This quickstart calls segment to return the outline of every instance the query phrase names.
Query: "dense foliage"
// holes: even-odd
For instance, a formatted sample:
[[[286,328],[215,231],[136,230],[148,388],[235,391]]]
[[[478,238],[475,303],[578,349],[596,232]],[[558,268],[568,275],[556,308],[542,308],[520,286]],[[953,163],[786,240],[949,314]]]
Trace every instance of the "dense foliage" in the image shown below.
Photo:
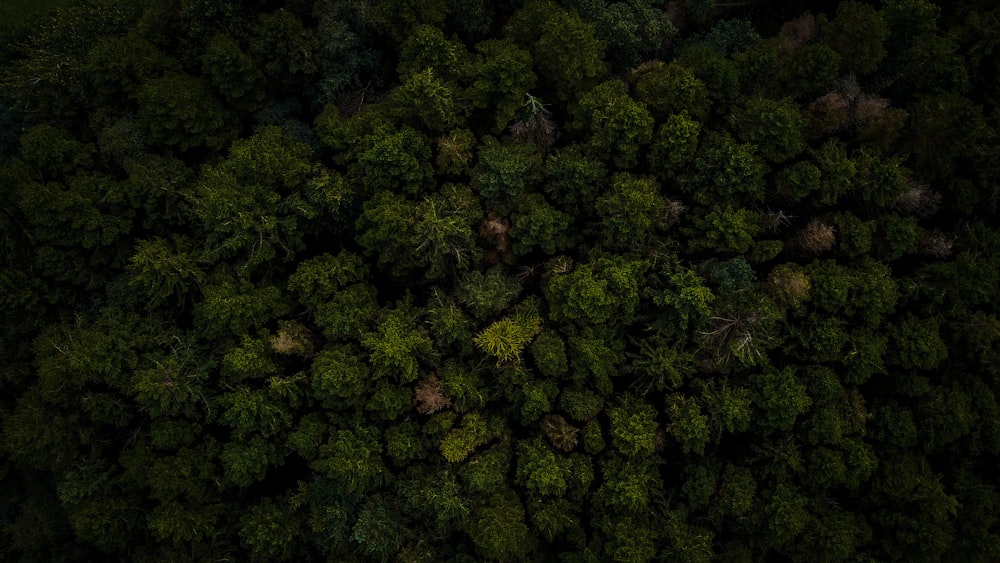
[[[836,2],[607,0],[92,0],[0,33],[0,558],[6,561],[714,561],[1000,561],[1000,108],[1000,10],[990,1],[873,0]]]

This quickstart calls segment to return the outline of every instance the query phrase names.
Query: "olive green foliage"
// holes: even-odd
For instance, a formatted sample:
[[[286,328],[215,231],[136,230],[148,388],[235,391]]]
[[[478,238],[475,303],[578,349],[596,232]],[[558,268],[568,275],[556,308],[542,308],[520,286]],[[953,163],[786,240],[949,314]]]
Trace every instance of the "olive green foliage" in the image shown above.
[[[138,94],[139,111],[138,116],[139,124],[153,142],[182,151],[202,147],[218,151],[232,141],[235,134],[231,127],[232,116],[217,98],[203,79],[186,74],[174,74],[146,81]]]
[[[556,561],[567,563],[662,561],[1000,561],[998,458],[1000,450],[1000,229],[999,63],[1000,11],[984,0],[841,0],[820,3],[633,0],[230,0],[6,1],[0,11],[0,561]]]
[[[654,119],[642,103],[634,101],[627,95],[625,85],[619,81],[609,81],[599,85],[579,99],[572,124],[575,128],[588,133],[589,141],[587,145],[593,152],[603,160],[610,160],[620,168],[627,168],[637,163],[640,149],[649,143],[652,137]]]
[[[697,121],[705,118],[710,107],[711,101],[708,96],[708,90],[704,83],[698,79],[690,68],[675,62],[668,64],[654,64],[647,68],[640,69],[635,85],[637,98],[644,103],[656,117],[661,118],[674,114],[688,113]]]
[[[805,147],[802,131],[804,120],[796,105],[787,100],[778,102],[756,97],[749,100],[744,109],[733,114],[733,122],[741,139],[757,146],[761,156],[773,162],[782,162],[799,154]]]

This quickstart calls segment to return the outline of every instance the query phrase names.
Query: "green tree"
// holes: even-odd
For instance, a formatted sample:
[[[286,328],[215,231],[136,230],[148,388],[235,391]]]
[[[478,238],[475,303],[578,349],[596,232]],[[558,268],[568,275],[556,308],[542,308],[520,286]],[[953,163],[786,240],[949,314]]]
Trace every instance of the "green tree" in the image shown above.
[[[536,368],[543,376],[553,378],[563,376],[568,372],[568,363],[565,342],[558,332],[547,328],[540,333],[530,346],[530,352]]]
[[[874,8],[866,4],[849,0],[839,3],[834,19],[827,21],[824,15],[820,17],[821,36],[825,43],[834,48],[841,56],[841,69],[864,74],[875,70],[886,54],[883,44],[889,36],[889,29],[879,12]]]
[[[464,120],[461,106],[457,102],[454,88],[445,81],[438,77],[433,68],[426,68],[409,75],[402,84],[390,93],[389,102],[401,121],[408,121],[412,118],[426,129],[436,132],[443,132],[461,124]]]
[[[595,502],[618,514],[635,514],[647,511],[650,502],[656,493],[662,486],[658,470],[654,462],[647,457],[626,460],[616,456],[609,456],[601,463],[604,478],[594,495]]]
[[[692,229],[686,229],[693,238],[689,241],[689,247],[692,252],[708,250],[728,254],[746,254],[754,244],[754,238],[760,230],[760,224],[757,214],[745,208],[736,208],[727,206],[722,208],[716,207],[696,219]]]
[[[813,403],[806,391],[805,387],[796,377],[794,368],[788,367],[780,370],[771,369],[753,377],[754,386],[757,392],[756,402],[763,412],[761,417],[756,418],[757,424],[767,433],[775,431],[791,431],[797,417],[806,413]]]
[[[706,85],[696,77],[691,69],[677,62],[667,64],[654,62],[645,65],[637,70],[638,75],[635,86],[637,99],[645,104],[656,118],[661,120],[672,115],[687,114],[690,118],[699,123],[705,120],[711,105]]]
[[[243,488],[249,487],[256,482],[263,480],[270,465],[276,465],[280,459],[273,444],[257,436],[253,436],[246,442],[230,442],[225,445],[220,456],[226,483]]]
[[[446,460],[450,463],[457,463],[466,459],[475,449],[484,445],[495,436],[490,427],[490,421],[477,412],[467,413],[463,418],[461,426],[453,429],[446,435],[439,445],[439,449]]]
[[[764,175],[768,170],[766,164],[756,153],[755,146],[748,143],[738,144],[727,134],[714,132],[704,136],[691,170],[679,178],[680,186],[695,202],[705,205],[721,200],[732,201],[745,201],[749,203],[758,203],[763,200],[765,186]]]
[[[130,267],[133,277],[130,283],[145,290],[153,306],[174,298],[183,303],[192,287],[200,285],[204,279],[204,262],[197,251],[191,248],[191,242],[182,236],[169,241],[161,238],[137,241],[135,252],[130,261]]]
[[[216,97],[204,79],[185,74],[172,74],[146,81],[138,94],[138,123],[152,142],[170,148],[186,151],[201,148],[218,151],[232,141],[236,133],[232,126],[233,116]]]
[[[360,397],[370,390],[376,377],[367,362],[364,361],[360,350],[353,346],[345,345],[328,346],[318,353],[311,366],[313,392],[315,397],[326,404],[335,404],[339,400],[352,400]]]
[[[292,91],[309,83],[318,71],[317,51],[319,46],[313,30],[305,27],[296,15],[283,9],[260,15],[252,29],[252,38],[249,43],[250,55],[260,63],[261,70],[275,88],[284,91]]]
[[[752,97],[744,107],[734,112],[731,119],[741,140],[756,145],[761,155],[769,161],[778,163],[783,162],[801,153],[806,147],[803,131],[805,120],[797,106],[789,100],[776,101],[761,97]]]
[[[424,328],[418,324],[419,312],[406,305],[384,311],[375,329],[362,335],[361,344],[369,353],[369,361],[378,376],[392,376],[405,384],[417,378],[420,370],[418,362],[429,358],[433,349],[433,345]]]
[[[667,411],[672,421],[667,427],[668,432],[678,440],[684,453],[691,453],[702,454],[710,438],[709,417],[701,413],[701,407],[695,399],[678,394],[673,394],[667,397]]]
[[[695,120],[685,110],[678,113],[669,115],[656,131],[653,138],[648,158],[651,169],[661,178],[676,176],[684,170],[685,166],[692,162],[696,154],[701,126],[699,122]]]
[[[566,233],[570,225],[571,217],[567,214],[552,207],[541,194],[531,193],[524,196],[520,201],[517,209],[511,216],[511,227],[509,234],[515,241],[513,249],[516,254],[520,255],[529,254],[533,249],[537,248],[550,255],[569,246],[570,241]]]
[[[568,477],[571,470],[569,458],[564,457],[554,452],[538,438],[520,441],[517,446],[517,462],[516,481],[523,484],[530,493],[541,495],[561,496],[566,493]]]
[[[237,41],[225,34],[219,34],[212,37],[202,58],[202,64],[204,72],[217,93],[228,103],[242,109],[249,110],[258,109],[265,102],[264,76],[252,58],[242,50]]]
[[[268,285],[258,287],[248,281],[239,279],[233,276],[220,273],[208,281],[203,288],[204,298],[195,305],[194,310],[195,325],[209,338],[218,338],[227,335],[238,337],[248,333],[253,329],[261,327],[270,320],[284,315],[289,308],[285,297],[277,287]]]
[[[646,177],[637,177],[627,173],[620,173],[612,177],[610,189],[596,200],[596,206],[606,234],[606,242],[609,247],[621,249],[631,249],[642,246],[644,242],[654,238],[658,228],[666,226],[667,214],[667,204],[663,197],[659,195],[659,187],[655,181]]]
[[[550,307],[549,317],[556,321],[567,321],[585,324],[600,324],[610,322],[614,317],[620,322],[627,322],[632,319],[639,304],[639,288],[647,266],[645,262],[619,257],[601,257],[577,267],[573,272],[551,277],[543,288]]]
[[[549,0],[540,0],[529,3],[515,14],[507,24],[507,35],[530,50],[540,79],[554,89],[557,98],[564,103],[572,101],[579,92],[590,89],[605,76],[607,69],[604,61],[605,43],[596,37],[594,26],[584,21],[575,13],[566,11]]]
[[[567,3],[578,12],[581,16],[594,24],[597,37],[611,47],[605,55],[612,72],[617,73],[625,72],[644,61],[663,57],[678,31],[666,13],[653,3],[644,1],[632,2],[608,2],[604,0],[574,0]]]
[[[344,139],[348,144],[355,146],[351,151],[356,151],[357,159],[350,169],[350,177],[359,183],[369,193],[385,190],[416,196],[424,192],[430,185],[433,175],[430,145],[426,137],[409,127],[405,126],[395,131],[387,128],[380,128],[358,139]]]
[[[525,522],[525,513],[521,502],[512,491],[507,490],[496,493],[482,506],[474,510],[464,526],[465,530],[481,553],[489,559],[504,560],[523,559],[532,551],[537,540],[531,534]]]
[[[403,42],[399,49],[400,60],[397,66],[397,71],[400,79],[405,80],[417,73],[424,72],[429,69],[443,80],[453,83],[463,78],[472,63],[471,56],[462,43],[454,38],[448,39],[440,28],[424,24],[415,27],[412,34]]]
[[[298,551],[303,531],[301,518],[288,516],[295,513],[284,499],[273,500],[268,497],[251,507],[240,520],[239,538],[250,550],[251,559],[255,561],[285,561],[293,558]]]
[[[513,209],[523,196],[524,192],[538,181],[541,165],[540,155],[534,146],[521,142],[502,143],[491,137],[484,137],[478,152],[478,163],[474,171],[472,184],[487,205],[501,213],[507,213]]]
[[[822,91],[830,86],[838,76],[841,66],[841,57],[839,53],[828,45],[817,43],[811,43],[793,51],[777,71],[778,82],[782,85],[775,93],[780,94],[792,94],[797,96]]]
[[[542,319],[537,310],[537,304],[531,301],[526,301],[516,308],[513,315],[501,319],[493,323],[476,335],[474,341],[477,347],[496,359],[498,365],[511,362],[520,364],[522,351],[541,330]]]
[[[461,277],[455,292],[458,301],[468,309],[477,319],[484,320],[507,310],[522,291],[521,285],[516,278],[505,273],[501,267],[495,266],[485,271],[475,270],[468,272]]]
[[[507,127],[516,117],[530,91],[536,85],[536,76],[532,69],[532,59],[530,53],[508,39],[492,39],[475,44],[477,55],[472,74],[475,78],[470,87],[468,95],[477,108],[493,113],[494,121],[493,133],[498,133]]]
[[[387,471],[381,458],[382,446],[379,440],[379,433],[376,428],[369,426],[359,426],[353,429],[344,429],[333,432],[328,442],[320,446],[318,459],[310,464],[311,468],[330,479],[338,491],[344,493],[357,493],[362,494],[372,490],[383,483]]]
[[[290,258],[302,247],[303,225],[315,216],[316,210],[307,204],[299,191],[313,173],[312,152],[307,145],[295,142],[285,129],[268,126],[252,137],[234,142],[225,161],[205,169],[195,192],[191,197],[195,212],[209,233],[208,244],[210,252],[226,257],[238,255],[245,259],[244,267],[256,266],[277,256],[283,250],[285,258]]]
[[[585,133],[588,138],[587,147],[604,160],[610,160],[620,168],[627,168],[637,164],[640,150],[652,140],[654,120],[644,104],[631,99],[627,94],[625,84],[620,81],[608,81],[601,84],[580,97],[578,102],[574,107],[572,124],[575,129]]]
[[[647,456],[653,453],[656,443],[656,433],[658,426],[655,420],[657,414],[655,409],[650,405],[634,397],[626,396],[620,400],[616,406],[608,408],[607,412],[613,444],[617,450],[627,457]]]

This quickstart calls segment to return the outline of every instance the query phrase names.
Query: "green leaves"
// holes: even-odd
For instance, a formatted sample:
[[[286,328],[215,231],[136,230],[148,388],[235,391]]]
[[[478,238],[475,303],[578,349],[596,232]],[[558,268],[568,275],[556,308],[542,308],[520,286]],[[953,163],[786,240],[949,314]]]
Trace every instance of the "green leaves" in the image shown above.
[[[520,363],[522,351],[541,330],[542,319],[536,309],[537,305],[531,301],[521,304],[515,311],[513,315],[494,322],[475,336],[474,341],[477,347],[496,359],[498,365],[505,363]]]
[[[183,238],[172,241],[157,238],[152,240],[138,241],[135,252],[130,261],[130,268],[134,274],[131,284],[139,286],[145,290],[150,299],[150,303],[154,306],[172,298],[183,301],[191,287],[200,285],[204,280],[204,267],[202,259],[195,253],[191,252],[190,242]]]
[[[580,98],[573,111],[573,127],[588,134],[589,139],[587,147],[604,160],[611,160],[620,168],[627,168],[637,163],[640,150],[652,140],[654,120],[644,104],[632,100],[626,92],[626,85],[619,81],[609,81],[601,84]]]
[[[387,312],[379,321],[375,330],[364,334],[361,339],[361,344],[369,353],[369,361],[379,376],[391,376],[404,383],[415,380],[419,373],[418,360],[429,358],[433,344],[423,328],[416,324],[417,319],[412,310],[402,307]]]
[[[607,412],[611,427],[612,442],[618,451],[628,457],[650,456],[656,447],[656,435],[657,425],[655,421],[656,411],[649,405],[631,396],[621,398],[617,406],[609,408]]]
[[[740,138],[756,146],[764,158],[777,163],[783,162],[802,152],[806,146],[802,131],[805,125],[805,119],[796,105],[789,100],[775,101],[760,97],[754,97],[749,100],[744,108],[733,113],[732,120]]]
[[[545,294],[551,308],[549,317],[553,320],[575,322],[582,324],[599,324],[608,322],[617,314],[619,322],[626,322],[632,318],[639,303],[639,285],[647,267],[646,262],[616,256],[597,258],[591,262],[577,267],[573,272],[551,277],[544,288]]]
[[[231,127],[233,116],[220,102],[203,79],[186,74],[174,74],[146,81],[138,95],[139,111],[138,118],[140,126],[146,131],[151,141],[170,148],[186,151],[202,147],[218,151],[234,138],[235,132]]]

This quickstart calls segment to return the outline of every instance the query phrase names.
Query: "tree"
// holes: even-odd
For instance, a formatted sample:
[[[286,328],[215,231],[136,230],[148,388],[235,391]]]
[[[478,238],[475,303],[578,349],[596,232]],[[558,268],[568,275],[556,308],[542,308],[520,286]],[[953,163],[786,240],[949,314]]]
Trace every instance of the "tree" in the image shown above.
[[[202,58],[203,69],[218,94],[228,103],[247,110],[254,110],[259,108],[265,100],[264,76],[253,59],[242,50],[237,41],[223,33],[213,36]]]
[[[416,323],[419,312],[405,305],[383,312],[375,329],[362,335],[361,344],[369,353],[369,361],[378,376],[393,376],[404,384],[417,379],[419,372],[418,360],[429,358],[433,348],[432,343],[422,326]]]
[[[756,419],[757,424],[767,433],[777,430],[786,432],[791,430],[797,417],[807,412],[813,402],[806,392],[805,386],[796,378],[794,368],[790,367],[779,370],[773,368],[752,378],[758,395],[756,401],[765,415]]]
[[[691,118],[692,117],[684,110],[679,113],[669,115],[657,130],[653,138],[648,158],[651,169],[661,178],[677,176],[693,160],[696,154],[701,127],[699,122]]]
[[[360,232],[357,240],[366,250],[368,255],[377,255],[379,266],[395,276],[401,277],[414,269],[423,269],[426,279],[436,279],[456,270],[463,271],[477,254],[472,226],[482,216],[478,200],[467,187],[446,184],[440,192],[429,196],[419,203],[415,203],[400,195],[389,191],[381,191],[366,203],[356,225]]]
[[[608,408],[606,412],[610,423],[612,442],[616,449],[625,456],[631,458],[651,455],[655,448],[657,424],[655,420],[657,413],[653,407],[634,397],[627,395],[620,400],[616,406]]]
[[[477,55],[472,74],[475,78],[470,87],[468,96],[479,109],[493,112],[494,120],[493,132],[498,133],[507,127],[514,119],[536,82],[536,76],[532,69],[532,59],[530,53],[508,39],[496,40],[492,39],[475,44]]]
[[[530,352],[536,368],[542,375],[551,378],[560,377],[568,373],[568,363],[565,342],[558,332],[550,329],[545,329],[536,337],[530,346]]]
[[[289,515],[294,513],[288,502],[283,499],[274,500],[268,497],[251,507],[240,520],[240,537],[242,542],[249,547],[252,561],[284,561],[293,558],[298,549],[303,530],[300,518],[295,517],[289,518]]]
[[[604,61],[605,43],[596,37],[594,26],[584,21],[574,13],[566,11],[549,0],[540,0],[530,3],[516,13],[507,24],[507,34],[520,44],[531,50],[534,63],[543,82],[552,85],[557,98],[564,103],[572,101],[578,92],[585,91],[597,84],[605,75],[607,71]]]
[[[647,457],[627,460],[617,456],[606,457],[601,466],[605,478],[594,495],[594,500],[607,509],[619,514],[640,514],[646,512],[651,500],[662,485],[655,463]]]
[[[377,375],[372,373],[370,366],[363,361],[361,351],[354,346],[346,345],[335,345],[326,347],[318,353],[311,366],[313,391],[316,397],[326,404],[336,405],[340,401],[356,400],[369,391]]]
[[[766,164],[756,153],[755,147],[748,143],[738,144],[727,134],[712,133],[704,136],[690,171],[682,175],[679,179],[680,186],[696,202],[704,205],[716,202],[723,198],[728,201],[742,200],[752,204],[762,201],[764,194],[764,175],[768,170]]]
[[[484,505],[474,510],[464,527],[476,546],[485,557],[492,559],[507,560],[523,558],[533,550],[536,540],[531,535],[525,521],[524,507],[512,491],[503,490],[492,495]]]
[[[408,36],[399,48],[400,60],[397,66],[397,72],[401,80],[406,80],[415,74],[429,70],[446,82],[453,84],[464,79],[472,63],[471,55],[462,43],[454,38],[448,39],[441,29],[430,25],[423,24],[415,27],[412,34]]]
[[[516,278],[505,273],[501,267],[495,266],[484,272],[480,270],[474,270],[466,273],[459,280],[458,286],[455,291],[457,300],[478,319],[485,320],[507,310],[521,292],[522,288]]]
[[[706,44],[694,44],[686,47],[678,54],[677,62],[694,71],[696,77],[704,83],[708,89],[709,96],[718,102],[729,103],[735,99],[740,89],[738,72],[733,62],[725,57],[723,53]]]
[[[811,43],[795,50],[789,55],[787,61],[777,69],[778,80],[782,87],[778,90],[782,93],[791,93],[798,96],[817,92],[828,88],[838,76],[841,66],[841,55],[831,47],[820,43]]]
[[[689,328],[701,325],[710,315],[710,306],[716,298],[710,288],[706,286],[703,279],[693,270],[682,266],[679,260],[665,260],[661,270],[661,275],[664,281],[664,289],[653,296],[653,303],[667,308],[671,323],[678,328],[674,331],[683,335]]]
[[[578,267],[571,273],[551,277],[543,288],[551,309],[549,315],[554,321],[567,321],[585,324],[599,324],[608,322],[616,316],[620,323],[631,320],[639,303],[639,290],[641,278],[647,267],[646,262],[627,259],[623,257],[601,257]]]
[[[287,311],[288,304],[285,297],[277,287],[270,285],[256,286],[248,281],[239,279],[229,274],[219,273],[208,281],[203,288],[204,298],[194,306],[195,325],[209,338],[217,338],[227,335],[238,337],[249,333],[252,329],[259,328],[272,319],[283,316]]]
[[[733,432],[742,432],[748,429],[752,416],[752,397],[748,388],[731,383],[727,380],[723,380],[719,385],[713,383],[701,385],[701,399],[709,418],[709,429],[716,432],[716,443],[721,435],[722,431]]]
[[[421,194],[429,187],[433,177],[433,167],[431,163],[431,149],[427,139],[412,128],[405,126],[397,130],[379,128],[357,140],[344,139],[349,144],[356,144],[357,161],[350,167],[350,176],[358,181],[368,194],[384,190],[416,196]]]
[[[638,69],[635,84],[636,97],[647,106],[654,116],[659,120],[675,115],[684,114],[696,122],[704,122],[712,103],[706,85],[696,77],[691,69],[677,62],[666,64],[659,62],[652,62],[644,65]]]
[[[353,429],[344,429],[333,432],[328,442],[320,446],[318,459],[310,464],[311,468],[330,479],[331,483],[339,492],[349,494],[353,493],[364,494],[381,484],[385,478],[386,469],[381,458],[382,446],[379,440],[379,430],[370,426],[359,426]]]
[[[628,168],[637,163],[640,150],[651,141],[654,122],[653,118],[643,104],[632,100],[626,92],[626,87],[624,83],[615,80],[602,83],[581,97],[573,110],[574,118],[572,123],[574,128],[588,135],[588,147],[603,160],[610,160],[620,168]]]
[[[841,68],[845,71],[852,71],[862,74],[874,71],[887,53],[882,43],[889,37],[889,30],[879,12],[871,6],[858,2],[848,0],[839,4],[834,19],[828,21],[824,15],[819,18],[819,23],[822,39],[841,55]]]
[[[757,214],[745,208],[736,208],[728,206],[723,208],[715,207],[707,213],[698,217],[693,229],[684,229],[691,233],[702,232],[700,238],[692,238],[689,243],[689,247],[692,252],[708,250],[728,254],[744,254],[748,252],[754,243],[754,238],[760,230],[760,225]]]
[[[545,164],[545,182],[543,188],[550,198],[563,209],[576,215],[582,211],[582,207],[591,203],[596,196],[600,185],[606,175],[605,164],[600,160],[588,157],[579,146],[571,145],[558,149],[547,157]]]
[[[155,306],[167,300],[174,299],[183,303],[191,287],[200,285],[205,279],[203,260],[191,247],[191,242],[182,236],[170,241],[160,238],[137,242],[135,252],[130,261],[130,268],[133,274],[132,285],[136,285],[144,289],[149,297],[151,305]]]
[[[151,141],[162,146],[186,151],[202,148],[219,151],[236,137],[232,126],[233,116],[216,97],[205,80],[188,74],[172,74],[146,81],[138,94],[138,122]]]
[[[226,483],[243,488],[247,488],[254,483],[263,480],[270,465],[276,465],[280,460],[274,445],[258,436],[252,436],[248,442],[230,442],[225,445],[220,456]]]
[[[478,152],[478,163],[473,173],[473,186],[489,207],[501,213],[507,213],[515,207],[525,191],[537,182],[541,166],[540,156],[534,146],[521,142],[502,143],[491,137],[484,137]]]
[[[320,46],[313,31],[305,27],[297,16],[283,9],[260,15],[252,31],[252,38],[249,43],[250,53],[256,61],[260,61],[262,71],[271,82],[271,86],[281,91],[293,91],[312,80],[318,71],[317,51]]]
[[[439,449],[447,462],[451,463],[458,463],[464,460],[477,448],[485,444],[495,437],[490,421],[477,412],[470,412],[463,417],[461,426],[450,431],[440,443]]]
[[[605,230],[607,247],[623,249],[630,249],[642,246],[644,242],[653,239],[658,228],[665,226],[667,216],[667,203],[659,194],[659,187],[654,180],[644,177],[636,177],[626,173],[613,175],[610,189],[595,202]]]
[[[531,340],[540,332],[542,320],[537,311],[537,304],[531,300],[523,303],[515,310],[513,315],[496,321],[475,336],[474,341],[477,347],[496,359],[498,365],[509,362],[520,363],[521,359],[521,353]]]
[[[191,198],[197,215],[209,233],[208,240],[210,251],[228,257],[238,253],[245,257],[244,268],[256,266],[275,257],[281,249],[289,259],[302,245],[303,232],[300,225],[313,218],[317,212],[302,198],[301,189],[313,173],[312,150],[306,145],[294,142],[286,130],[276,127],[266,127],[252,137],[234,142],[225,161],[204,170],[201,180]]]
[[[666,429],[680,442],[681,448],[684,453],[702,454],[705,446],[709,440],[709,418],[701,413],[701,407],[695,399],[678,394],[673,394],[667,397],[667,412],[671,418],[671,422]]]
[[[891,332],[892,341],[895,345],[890,356],[891,361],[907,370],[920,369],[934,369],[948,357],[948,349],[941,337],[939,332],[940,328],[939,322],[935,319],[922,319],[908,313],[904,318],[899,321]]]
[[[422,2],[415,0],[392,0],[379,4],[375,9],[375,15],[381,28],[387,30],[391,38],[398,43],[402,43],[405,38],[410,37],[414,29],[419,29],[423,24],[431,27],[440,28],[445,19],[448,8],[446,0],[434,0],[430,2]]]
[[[566,491],[569,471],[571,471],[569,458],[558,455],[554,452],[539,439],[537,438],[518,442],[517,459],[518,459],[516,476],[517,482],[522,483],[530,493],[546,496],[562,496]]]
[[[741,140],[756,145],[761,155],[769,161],[777,163],[783,162],[801,153],[806,147],[802,132],[805,125],[805,120],[798,107],[788,99],[776,101],[761,97],[752,97],[742,109],[734,112],[731,119]]]
[[[435,132],[442,132],[461,124],[464,119],[453,88],[445,81],[438,77],[433,69],[429,67],[408,75],[405,81],[390,93],[389,102],[401,120],[407,121],[413,118],[426,129]]]
[[[644,61],[660,58],[664,55],[677,34],[677,30],[666,13],[651,2],[608,2],[604,0],[574,0],[568,3],[584,18],[594,24],[597,38],[605,42],[610,47],[605,57],[613,73],[623,73]]]
[[[569,238],[565,233],[569,228],[571,220],[570,216],[552,207],[541,194],[532,193],[523,197],[519,203],[518,208],[511,216],[511,223],[510,235],[515,241],[513,251],[519,255],[529,254],[535,247],[550,255],[569,246]]]

